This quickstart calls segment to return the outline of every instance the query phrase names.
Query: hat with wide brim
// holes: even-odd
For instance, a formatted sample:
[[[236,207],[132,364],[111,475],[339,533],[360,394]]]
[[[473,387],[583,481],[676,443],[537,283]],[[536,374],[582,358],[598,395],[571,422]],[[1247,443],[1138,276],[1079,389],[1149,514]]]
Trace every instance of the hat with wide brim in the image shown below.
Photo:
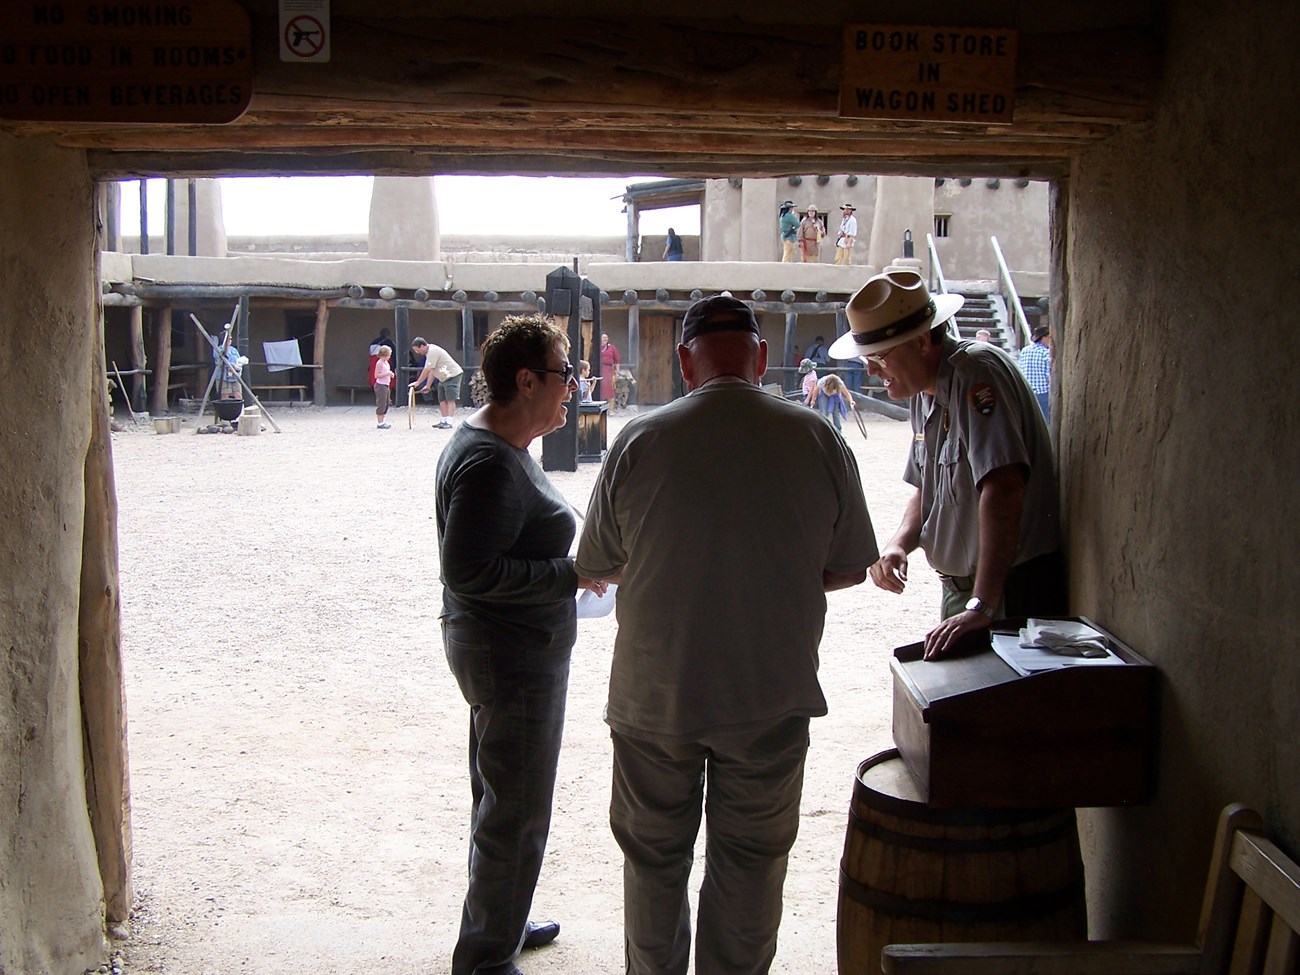
[[[780,209],[791,208],[797,207],[796,206],[795,202],[791,200],[786,200],[780,205]]]
[[[856,211],[856,207],[849,203],[842,203],[839,208],[844,209]]]
[[[896,269],[873,276],[850,298],[845,311],[850,331],[839,337],[829,348],[829,357],[844,360],[882,352],[918,336],[954,316],[964,303],[963,296],[952,294],[931,295],[921,275],[914,270]]]

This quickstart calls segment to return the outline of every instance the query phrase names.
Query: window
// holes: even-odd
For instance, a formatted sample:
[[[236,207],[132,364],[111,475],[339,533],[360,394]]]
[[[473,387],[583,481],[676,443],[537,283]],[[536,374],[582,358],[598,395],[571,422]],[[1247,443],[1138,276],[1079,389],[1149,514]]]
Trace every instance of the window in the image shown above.
[[[949,237],[949,228],[950,214],[935,214],[934,222],[935,230],[935,238],[944,238]]]

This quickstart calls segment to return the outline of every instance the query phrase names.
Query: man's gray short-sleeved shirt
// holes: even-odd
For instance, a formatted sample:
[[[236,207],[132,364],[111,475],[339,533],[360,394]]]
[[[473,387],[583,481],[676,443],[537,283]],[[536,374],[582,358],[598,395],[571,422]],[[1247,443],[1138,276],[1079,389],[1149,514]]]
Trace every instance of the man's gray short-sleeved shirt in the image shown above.
[[[1008,465],[1022,465],[1028,475],[1019,542],[1013,565],[1056,550],[1059,536],[1058,496],[1049,434],[1033,393],[1015,363],[997,347],[980,342],[961,342],[945,337],[934,396],[922,393],[911,398],[910,409],[914,437],[903,480],[921,490],[922,526],[920,544],[934,569],[945,575],[963,577],[975,574],[979,549],[978,484],[989,472]]]
[[[827,708],[816,675],[826,604],[822,572],[853,573],[866,569],[878,554],[855,459],[842,438],[820,415],[740,381],[718,381],[628,423],[610,450],[592,496],[577,555],[578,573],[599,579],[626,565],[616,602],[618,624],[606,718],[613,729],[629,736],[672,742],[761,727],[787,716],[824,714]]]

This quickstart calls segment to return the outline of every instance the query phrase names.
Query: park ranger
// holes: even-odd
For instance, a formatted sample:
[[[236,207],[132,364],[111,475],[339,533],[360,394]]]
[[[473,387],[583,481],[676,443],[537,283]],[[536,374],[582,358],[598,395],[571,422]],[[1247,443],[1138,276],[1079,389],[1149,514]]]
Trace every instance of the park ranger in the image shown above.
[[[830,347],[832,359],[863,358],[871,375],[881,378],[890,399],[909,399],[913,440],[903,479],[917,489],[896,532],[869,573],[877,587],[901,594],[908,579],[908,554],[920,547],[943,582],[942,622],[926,635],[926,657],[937,657],[953,649],[956,640],[1005,616],[1051,615],[1065,612],[1064,569],[1058,549],[1058,496],[1048,432],[1034,395],[1013,361],[995,345],[954,339],[946,324],[963,304],[961,295],[930,295],[920,274],[899,268],[872,277],[852,298],[845,309],[850,330]]]

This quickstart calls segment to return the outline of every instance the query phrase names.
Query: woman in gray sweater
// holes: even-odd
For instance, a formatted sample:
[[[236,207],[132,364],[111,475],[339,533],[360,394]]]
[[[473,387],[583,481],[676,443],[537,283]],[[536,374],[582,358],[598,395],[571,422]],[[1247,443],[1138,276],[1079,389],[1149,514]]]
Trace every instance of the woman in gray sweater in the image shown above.
[[[436,514],[443,588],[442,633],[448,663],[470,708],[469,767],[473,801],[468,886],[452,968],[453,975],[513,975],[519,949],[549,943],[559,932],[558,923],[530,923],[528,916],[546,845],[564,716],[570,656],[576,636],[575,593],[583,587],[604,594],[604,583],[579,577],[568,554],[576,529],[573,511],[527,451],[533,440],[562,426],[577,383],[568,356],[568,338],[544,315],[508,317],[482,346],[482,370],[489,389],[489,401],[456,429],[436,468]]]

